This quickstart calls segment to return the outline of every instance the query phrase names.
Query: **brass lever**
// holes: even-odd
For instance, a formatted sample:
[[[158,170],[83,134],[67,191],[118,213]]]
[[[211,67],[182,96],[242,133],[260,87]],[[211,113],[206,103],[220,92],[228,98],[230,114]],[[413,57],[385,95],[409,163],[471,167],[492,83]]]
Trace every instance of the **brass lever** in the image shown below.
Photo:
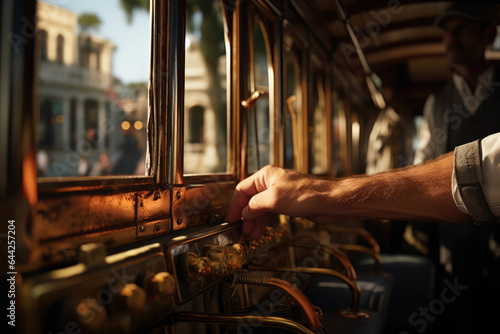
[[[266,92],[262,90],[257,90],[252,93],[250,97],[245,100],[241,101],[241,104],[247,111],[251,109],[255,104],[260,97],[266,94]],[[258,137],[256,133],[255,137],[256,157],[257,163],[257,167],[260,168],[260,163],[259,148]],[[253,121],[255,129],[256,132],[257,130],[257,112],[254,112],[253,117]]]
[[[253,92],[250,97],[249,97],[245,100],[241,101],[241,104],[244,108],[249,109],[252,107],[261,96],[265,95],[265,92],[262,90],[257,90]]]
[[[301,161],[299,157],[299,145],[298,141],[299,137],[297,115],[294,109],[293,103],[297,101],[297,95],[293,95],[288,97],[286,101],[289,112],[291,117],[292,127],[292,140],[293,146],[294,166],[295,170],[301,170],[302,166]]]

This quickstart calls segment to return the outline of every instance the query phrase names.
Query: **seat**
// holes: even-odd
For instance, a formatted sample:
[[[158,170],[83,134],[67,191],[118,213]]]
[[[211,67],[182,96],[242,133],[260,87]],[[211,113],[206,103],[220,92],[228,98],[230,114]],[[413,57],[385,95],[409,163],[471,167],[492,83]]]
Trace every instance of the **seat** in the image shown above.
[[[394,330],[399,332],[403,329],[408,328],[409,324],[408,320],[411,314],[418,311],[420,307],[426,307],[433,298],[435,277],[435,267],[432,261],[423,256],[406,254],[381,254],[381,267],[382,271],[391,274],[394,280],[392,292],[389,302],[386,327],[388,331]],[[366,256],[356,261],[353,265],[358,273],[365,272],[369,272],[373,267],[375,263],[374,259]]]
[[[389,304],[389,298],[391,294],[393,282],[392,276],[384,273],[366,273],[358,274],[345,254],[334,244],[324,244],[319,241],[316,232],[302,234],[291,246],[297,249],[310,248],[317,254],[318,247],[324,250],[331,256],[325,263],[327,268],[331,266],[336,269],[314,270],[309,271],[313,273],[303,288],[306,295],[313,304],[321,308],[326,318],[330,319],[334,315],[343,314],[342,319],[346,316],[356,315],[361,316],[358,320],[363,320],[363,316],[367,311],[377,314],[377,321],[370,324],[376,323],[379,327],[377,331],[383,328]],[[333,266],[334,259],[338,260],[337,266]]]
[[[432,299],[434,293],[435,271],[434,263],[428,257],[410,254],[397,254],[381,253],[378,243],[368,230],[361,227],[349,227],[331,224],[318,229],[329,232],[329,242],[341,240],[337,235],[341,234],[344,236],[348,234],[357,236],[357,244],[338,244],[339,249],[357,252],[357,257],[351,257],[354,269],[360,278],[366,279],[367,275],[373,279],[373,275],[383,273],[392,276],[392,286],[387,308],[382,310],[387,312],[381,313],[387,321],[383,321],[384,330],[388,332],[394,331],[398,334],[402,329],[409,328],[409,316],[420,308],[427,306]],[[360,244],[367,244],[367,247]]]
[[[382,333],[381,329],[380,320],[381,318],[379,314],[375,312],[370,312],[371,317],[366,319],[357,319],[347,318],[342,316],[337,313],[329,314],[323,316],[321,322],[327,334],[333,333],[338,334],[377,334]]]

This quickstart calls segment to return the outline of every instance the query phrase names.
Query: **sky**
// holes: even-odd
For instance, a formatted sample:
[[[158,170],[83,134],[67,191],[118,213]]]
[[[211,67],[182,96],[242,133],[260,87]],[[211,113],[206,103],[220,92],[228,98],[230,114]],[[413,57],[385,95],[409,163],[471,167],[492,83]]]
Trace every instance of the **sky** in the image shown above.
[[[86,12],[96,14],[100,19],[102,23],[98,31],[92,30],[91,33],[108,39],[114,43],[116,47],[113,57],[113,75],[121,79],[124,83],[141,82],[147,81],[149,76],[150,32],[150,21],[149,12],[142,10],[136,10],[133,14],[131,23],[127,23],[126,13],[122,8],[119,0],[45,0],[45,1],[70,10],[79,14]]]

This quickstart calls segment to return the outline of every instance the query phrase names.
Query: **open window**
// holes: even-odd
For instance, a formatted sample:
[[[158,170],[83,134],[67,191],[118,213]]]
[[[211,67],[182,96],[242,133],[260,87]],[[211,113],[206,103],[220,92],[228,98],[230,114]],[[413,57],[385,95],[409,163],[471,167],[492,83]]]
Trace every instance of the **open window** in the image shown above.
[[[300,142],[302,137],[301,132],[303,122],[302,121],[303,114],[302,109],[302,103],[303,99],[302,92],[302,72],[300,64],[300,51],[292,39],[289,35],[285,35],[285,72],[284,74],[285,94],[284,98],[286,111],[284,116],[285,132],[284,167],[302,171],[301,146]]]
[[[310,106],[312,109],[308,115],[309,149],[309,173],[316,175],[325,175],[328,173],[329,159],[330,155],[328,151],[328,147],[324,143],[328,142],[329,135],[329,131],[327,126],[329,114],[327,112],[326,100],[325,77],[319,69],[313,72],[312,81],[312,92]]]
[[[43,1],[37,1],[37,29],[42,31],[39,54],[39,97],[38,154],[37,166],[41,183],[56,182],[60,187],[70,177],[124,175],[145,175],[146,137],[146,128],[148,113],[148,89],[150,54],[150,7],[139,7],[128,13],[118,0],[113,0],[95,8],[91,3],[69,2],[59,5]]]
[[[226,173],[229,169],[228,159],[229,145],[228,134],[229,106],[228,102],[230,89],[229,81],[230,75],[229,67],[230,51],[224,12],[224,3],[220,0],[197,0],[186,3],[186,19],[184,89],[184,160],[183,169],[184,175],[201,174]]]
[[[247,169],[248,173],[252,173],[269,164],[274,162],[274,153],[273,149],[274,141],[273,130],[274,124],[272,108],[273,102],[272,96],[273,86],[273,76],[272,55],[269,40],[268,31],[264,22],[257,14],[250,22],[250,41],[251,45],[249,82],[249,86],[251,93],[260,92],[259,98],[255,103],[253,107],[248,110],[248,117],[247,122],[248,126]]]

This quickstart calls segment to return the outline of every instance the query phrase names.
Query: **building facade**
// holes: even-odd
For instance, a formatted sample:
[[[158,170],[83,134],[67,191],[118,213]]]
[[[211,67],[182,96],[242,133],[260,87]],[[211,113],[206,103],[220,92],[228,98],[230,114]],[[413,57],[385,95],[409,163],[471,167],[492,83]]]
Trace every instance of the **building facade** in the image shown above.
[[[88,163],[96,160],[99,154],[106,151],[112,152],[118,147],[121,135],[121,123],[124,116],[113,88],[113,77],[112,70],[114,45],[111,41],[92,34],[84,30],[79,33],[78,14],[51,4],[39,1],[37,13],[37,26],[39,39],[40,79],[39,95],[40,115],[38,133],[38,144],[40,153],[39,168],[40,176],[69,176],[86,175],[89,170],[82,167],[82,163]]]

